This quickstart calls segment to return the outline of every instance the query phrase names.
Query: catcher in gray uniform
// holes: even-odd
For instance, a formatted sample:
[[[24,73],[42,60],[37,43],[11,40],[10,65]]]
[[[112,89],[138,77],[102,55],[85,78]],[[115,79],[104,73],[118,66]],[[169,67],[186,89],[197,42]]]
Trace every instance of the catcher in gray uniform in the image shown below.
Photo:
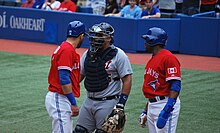
[[[89,30],[89,34],[90,48],[85,52],[81,58],[80,64],[81,68],[81,72],[80,81],[82,81],[85,77],[84,84],[87,91],[87,97],[83,103],[78,116],[77,124],[75,128],[75,133],[90,133],[95,131],[95,133],[103,133],[114,132],[115,130],[111,129],[107,129],[108,127],[103,126],[107,116],[113,115],[113,110],[118,109],[124,112],[124,107],[129,95],[131,89],[132,79],[132,70],[130,62],[126,54],[119,48],[113,45],[114,40],[113,39],[114,29],[109,23],[102,23],[93,25]],[[122,126],[126,121],[122,122]]]

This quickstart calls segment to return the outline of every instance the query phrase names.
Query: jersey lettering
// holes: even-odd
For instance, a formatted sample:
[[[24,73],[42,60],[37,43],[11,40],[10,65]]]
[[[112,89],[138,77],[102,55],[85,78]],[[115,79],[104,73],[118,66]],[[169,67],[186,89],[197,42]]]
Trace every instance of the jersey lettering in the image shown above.
[[[72,69],[72,70],[75,69],[79,69],[80,68],[79,61],[78,63],[74,63]]]
[[[105,65],[105,69],[109,69],[109,67],[112,61],[110,60],[106,62]]]
[[[150,75],[155,78],[157,79],[159,75],[156,71],[151,68],[148,68],[147,72],[144,72],[149,75]]]

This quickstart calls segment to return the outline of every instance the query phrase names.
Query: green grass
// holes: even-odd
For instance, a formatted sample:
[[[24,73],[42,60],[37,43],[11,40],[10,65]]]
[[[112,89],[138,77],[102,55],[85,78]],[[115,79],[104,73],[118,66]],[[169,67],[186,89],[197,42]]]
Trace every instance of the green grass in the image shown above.
[[[47,133],[51,132],[51,122],[45,108],[44,99],[47,92],[47,76],[50,65],[50,57],[44,56],[25,55],[12,53],[0,52],[0,133]],[[199,71],[184,69],[182,69],[182,89],[180,97],[181,99],[181,110],[177,129],[177,133],[220,133],[220,95],[220,73],[218,72]],[[133,82],[132,91],[126,106],[127,121],[124,133],[149,133],[147,128],[142,129],[137,125],[137,118],[145,105],[146,101],[142,94],[141,89],[143,81],[144,65],[132,65],[134,73],[133,76]],[[85,91],[82,83],[81,98],[77,99],[79,105],[81,105],[83,100],[85,97]]]

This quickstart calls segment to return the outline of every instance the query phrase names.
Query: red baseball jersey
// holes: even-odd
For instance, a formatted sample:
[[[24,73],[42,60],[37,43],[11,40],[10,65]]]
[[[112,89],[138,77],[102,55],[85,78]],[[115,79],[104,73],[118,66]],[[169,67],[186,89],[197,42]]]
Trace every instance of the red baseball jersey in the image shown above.
[[[64,94],[60,84],[59,75],[59,74],[58,70],[63,69],[69,70],[71,72],[70,75],[71,82],[72,86],[72,92],[73,92],[75,97],[79,97],[80,95],[80,84],[79,86],[80,80],[79,82],[80,74],[80,58],[79,54],[77,54],[74,48],[71,44],[67,42],[63,42],[54,52],[52,56],[51,66],[48,78],[48,81],[49,85],[48,90],[53,92],[57,92],[61,94]]]
[[[180,64],[176,57],[169,51],[165,49],[163,49],[156,55],[150,59],[145,68],[144,81],[142,89],[143,92],[145,97],[148,98],[152,98],[156,96],[168,96],[170,93],[170,86],[168,82],[170,80],[181,80],[180,65]]]
[[[215,4],[219,1],[217,0],[201,0],[201,4],[207,5],[210,4]]]
[[[69,2],[62,2],[59,8],[58,9],[59,11],[63,11],[76,12],[77,7],[75,3],[71,1],[67,1]]]

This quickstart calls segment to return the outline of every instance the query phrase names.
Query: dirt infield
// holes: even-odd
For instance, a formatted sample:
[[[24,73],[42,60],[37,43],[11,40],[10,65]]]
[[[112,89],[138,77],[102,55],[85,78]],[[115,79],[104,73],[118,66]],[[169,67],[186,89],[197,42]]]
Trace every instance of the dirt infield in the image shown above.
[[[32,42],[18,41],[10,40],[0,39],[0,51],[11,52],[24,54],[41,55],[46,56],[50,56],[53,52],[56,49],[57,45],[46,44],[42,43],[36,43]],[[195,70],[206,70],[211,71],[220,72],[220,58],[214,57],[210,57],[198,56],[179,54],[175,54],[181,63],[181,67]],[[132,64],[143,64],[145,65],[147,61],[151,58],[151,55],[149,54],[136,54],[126,53],[129,57],[130,60]],[[77,50],[80,55],[87,49],[81,48]]]

